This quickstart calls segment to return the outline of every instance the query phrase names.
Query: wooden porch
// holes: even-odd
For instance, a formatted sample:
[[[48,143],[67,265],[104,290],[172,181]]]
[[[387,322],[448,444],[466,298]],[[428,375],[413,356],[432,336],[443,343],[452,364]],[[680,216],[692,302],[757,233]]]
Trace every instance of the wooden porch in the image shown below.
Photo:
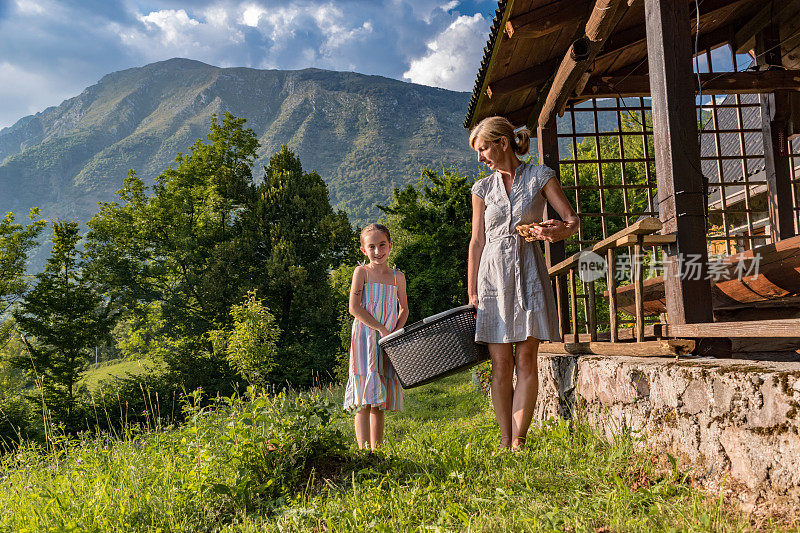
[[[488,115],[504,115],[517,126],[527,125],[538,138],[538,159],[558,172],[564,188],[586,227],[573,242],[545,244],[545,253],[558,302],[562,343],[549,343],[541,348],[551,353],[592,353],[610,355],[681,355],[690,353],[728,357],[734,338],[800,339],[800,238],[798,234],[800,143],[793,142],[800,132],[800,0],[768,4],[757,0],[586,0],[500,0],[464,126],[469,128]],[[588,279],[579,272],[589,250],[605,261],[604,276]],[[631,264],[630,272],[620,278],[617,266],[622,256]],[[616,128],[602,127],[604,114],[616,113]],[[709,247],[724,250],[728,256],[709,261]],[[697,275],[686,275],[686,258],[694,258]],[[585,128],[576,115],[588,115],[594,127]],[[734,254],[735,242],[748,242],[743,254]],[[754,63],[747,69],[739,64],[746,52]],[[657,276],[644,266],[657,263],[663,268]],[[755,261],[760,271],[741,272]],[[747,124],[747,116],[757,117],[758,124]],[[597,152],[583,147],[589,138]],[[558,218],[550,208],[544,218]]]

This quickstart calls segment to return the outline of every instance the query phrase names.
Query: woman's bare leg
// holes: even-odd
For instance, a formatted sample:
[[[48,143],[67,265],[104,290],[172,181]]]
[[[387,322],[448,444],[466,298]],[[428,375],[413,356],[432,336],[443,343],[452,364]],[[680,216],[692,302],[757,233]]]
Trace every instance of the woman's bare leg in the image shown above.
[[[370,439],[370,413],[371,409],[368,405],[355,413],[355,433],[359,449],[364,449],[365,447],[369,447]]]
[[[489,347],[492,363],[492,376],[491,387],[492,403],[501,434],[501,447],[507,447],[511,446],[512,426],[511,416],[512,412],[513,387],[512,380],[514,364],[512,350],[513,346],[509,343],[490,343]]]
[[[378,406],[372,406],[370,413],[370,432],[369,437],[372,449],[374,450],[382,444],[383,439],[385,414]]]
[[[538,350],[539,340],[531,337],[516,344],[515,362],[517,378],[513,396],[511,431],[512,439],[511,444],[512,448],[518,448],[523,445],[531,422],[538,394]]]

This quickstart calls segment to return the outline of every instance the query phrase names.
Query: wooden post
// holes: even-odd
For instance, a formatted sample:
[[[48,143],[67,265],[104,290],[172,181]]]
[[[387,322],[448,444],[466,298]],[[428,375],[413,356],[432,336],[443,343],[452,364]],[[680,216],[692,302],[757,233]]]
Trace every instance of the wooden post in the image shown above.
[[[607,284],[609,296],[609,306],[610,328],[611,342],[618,342],[618,329],[617,306],[615,260],[615,248],[611,248],[606,252],[607,268]]]
[[[644,275],[643,262],[644,258],[642,242],[644,237],[638,234],[634,249],[632,265],[633,269],[632,273],[635,290],[635,336],[637,342],[644,342],[644,310],[643,287],[643,279]]]
[[[572,324],[573,342],[579,342],[579,337],[577,313],[577,284],[576,282],[577,268],[573,268],[569,270],[570,288],[570,305]]]
[[[588,308],[588,328],[591,341],[597,341],[597,325],[596,312],[595,289],[595,282],[591,281],[584,285],[587,289],[587,295],[588,297],[585,304]]]
[[[665,248],[665,273],[664,277],[666,302],[670,323],[679,324],[713,321],[710,282],[706,279],[707,265],[707,252],[705,238],[706,223],[695,104],[694,78],[691,65],[692,55],[688,2],[645,0],[645,17],[649,71],[651,87],[656,172],[659,202],[659,216],[663,224],[662,234],[676,233],[676,244]],[[691,260],[700,262],[699,275],[681,276],[681,261]]]
[[[560,182],[560,171],[558,142],[556,122],[554,117],[546,126],[537,128],[539,163],[548,166],[553,170]],[[564,240],[553,243],[545,242],[544,246],[546,263],[548,268],[566,259]],[[563,325],[563,333],[569,332],[569,309],[567,299],[562,297],[558,303],[559,322]],[[565,276],[556,276],[553,282],[555,294],[567,295],[567,280]],[[547,203],[544,215],[546,219],[552,219],[561,220],[560,215]]]
[[[774,91],[768,94],[760,94],[763,143],[771,239],[773,243],[795,235],[790,176],[790,162],[787,137],[787,114],[789,106],[789,93],[785,91]],[[758,65],[781,65],[781,50],[777,23],[772,23],[756,34],[756,61]]]

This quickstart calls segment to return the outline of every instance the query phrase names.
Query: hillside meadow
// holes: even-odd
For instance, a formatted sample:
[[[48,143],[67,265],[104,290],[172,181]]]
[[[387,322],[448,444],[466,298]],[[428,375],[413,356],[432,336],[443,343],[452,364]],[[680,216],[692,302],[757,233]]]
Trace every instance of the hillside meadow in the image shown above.
[[[45,446],[25,443],[14,453],[4,456],[0,465],[0,529],[11,531],[418,531],[740,531],[754,528],[720,501],[692,488],[691,477],[678,464],[637,448],[630,434],[607,443],[579,419],[551,421],[533,429],[526,452],[492,454],[499,437],[489,403],[467,372],[406,392],[406,411],[387,416],[386,445],[374,453],[359,451],[355,445],[351,417],[341,412],[342,387],[330,387],[303,393],[264,394],[251,392],[203,404],[201,390],[182,397],[187,422],[179,426],[162,426],[154,417],[151,424],[128,426],[116,434],[82,434],[73,438],[51,434]],[[97,415],[121,406],[101,405]]]

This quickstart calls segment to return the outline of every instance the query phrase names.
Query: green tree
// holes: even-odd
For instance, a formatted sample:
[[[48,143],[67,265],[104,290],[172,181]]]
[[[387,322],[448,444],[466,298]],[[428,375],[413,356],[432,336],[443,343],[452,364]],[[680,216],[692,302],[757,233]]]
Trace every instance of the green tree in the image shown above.
[[[223,354],[215,353],[204,333],[228,324],[230,306],[241,299],[245,291],[236,278],[225,266],[237,228],[236,222],[240,212],[252,199],[254,190],[252,168],[258,143],[253,132],[243,127],[245,121],[226,113],[221,123],[213,116],[207,144],[199,140],[189,148],[189,154],[178,154],[174,165],[157,177],[150,196],[144,183],[132,171],[118,195],[119,202],[101,204],[100,212],[90,221],[86,247],[92,257],[91,272],[106,288],[113,301],[138,315],[133,324],[147,328],[146,337],[162,337],[156,344],[170,348],[161,352],[166,363],[187,387],[203,386],[218,387],[235,377]],[[151,329],[154,324],[159,326],[158,332]]]
[[[87,248],[92,258],[92,274],[104,284],[114,303],[139,316],[132,318],[133,334],[141,338],[161,338],[155,343],[176,380],[189,389],[200,385],[221,392],[238,379],[224,351],[216,350],[207,332],[231,329],[230,307],[241,302],[248,291],[257,290],[281,331],[279,343],[279,366],[272,375],[277,381],[300,385],[310,382],[311,371],[325,373],[332,368],[336,342],[336,314],[327,273],[343,260],[353,233],[345,214],[331,209],[326,184],[316,172],[304,172],[298,158],[285,146],[272,158],[261,183],[255,186],[252,169],[258,143],[252,130],[244,128],[244,120],[226,113],[221,125],[214,116],[207,144],[199,141],[191,147],[188,155],[179,154],[174,165],[158,177],[150,194],[142,181],[131,172],[116,202],[104,204],[90,223]]]
[[[80,239],[78,223],[58,221],[53,224],[52,252],[43,272],[36,275],[35,285],[24,297],[14,315],[17,326],[24,335],[28,353],[14,357],[11,362],[15,366],[31,372],[41,388],[42,398],[37,390],[29,395],[29,399],[40,408],[42,399],[58,421],[66,423],[68,428],[75,429],[76,385],[89,363],[93,348],[108,338],[112,321],[109,310],[91,282],[83,274],[84,259],[77,247]]]
[[[304,172],[300,160],[284,145],[270,160],[262,182],[257,188],[255,203],[241,215],[242,236],[228,256],[228,265],[234,265],[241,276],[252,279],[267,308],[273,313],[281,333],[279,344],[279,366],[273,373],[277,382],[287,382],[298,385],[308,385],[315,374],[327,376],[334,368],[337,351],[340,345],[337,333],[339,327],[336,300],[329,278],[330,270],[352,256],[353,231],[343,211],[334,212],[330,204],[326,185],[317,172]]]
[[[577,160],[616,159],[623,158],[635,160],[622,164],[618,162],[600,163],[592,162],[560,165],[561,181],[563,185],[574,186],[576,168],[578,175],[577,183],[583,188],[576,195],[574,189],[565,191],[574,208],[582,213],[601,213],[601,208],[608,214],[620,213],[618,216],[582,216],[581,229],[584,239],[598,241],[603,239],[603,223],[606,223],[606,235],[610,235],[622,229],[634,221],[637,215],[633,215],[633,219],[627,219],[621,214],[627,211],[638,214],[649,211],[648,190],[648,174],[645,167],[645,149],[641,135],[624,135],[621,140],[615,136],[586,137],[578,144],[573,159]],[[649,113],[644,114],[644,123],[641,112],[635,111],[621,114],[622,132],[641,132],[643,123],[647,131],[652,131],[652,119]],[[656,185],[654,164],[650,163],[650,184],[654,191]],[[602,183],[605,187],[602,204],[599,189],[598,169],[602,170]],[[570,243],[567,247],[567,256],[579,252],[579,245]],[[654,154],[652,134],[647,137],[649,155]],[[585,242],[580,248],[586,248]]]
[[[394,256],[397,266],[406,273],[408,281],[408,297],[411,320],[416,320],[447,309],[467,303],[466,285],[468,244],[471,236],[471,186],[476,178],[460,175],[453,167],[438,174],[429,169],[424,169],[417,185],[394,190],[392,205],[379,207],[388,214],[396,249]]]
[[[15,215],[11,213],[6,214],[0,222],[0,316],[6,317],[14,303],[24,294],[28,287],[28,282],[26,271],[28,252],[37,245],[37,239],[46,225],[46,221],[39,218],[39,209],[32,209],[28,217],[31,222],[26,225],[15,223]],[[13,324],[11,321],[5,321],[0,329],[0,343],[7,340]]]

